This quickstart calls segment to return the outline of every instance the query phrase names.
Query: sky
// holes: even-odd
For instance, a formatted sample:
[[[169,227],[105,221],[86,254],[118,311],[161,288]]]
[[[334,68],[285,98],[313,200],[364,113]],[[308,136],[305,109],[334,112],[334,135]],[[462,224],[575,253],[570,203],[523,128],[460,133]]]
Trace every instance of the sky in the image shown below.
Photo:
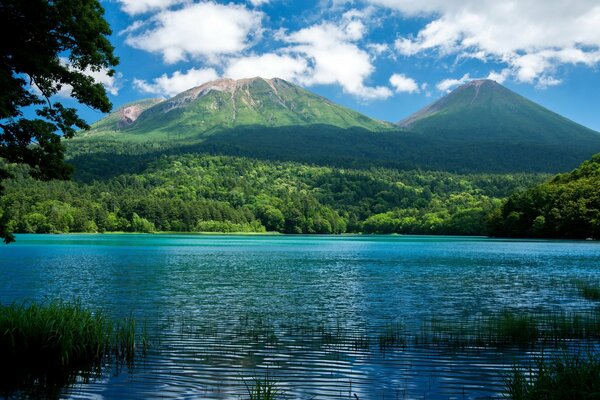
[[[178,0],[104,0],[105,17],[114,31],[110,39],[121,62],[112,78],[99,71],[93,76],[104,84],[115,107],[143,98],[172,96],[187,89],[218,78],[277,77],[288,80],[341,104],[377,119],[396,122],[434,101],[461,84],[473,79],[490,78],[560,114],[600,132],[600,2],[595,0],[261,0],[208,1]],[[102,118],[102,114],[88,108],[80,108],[82,116],[91,123]]]

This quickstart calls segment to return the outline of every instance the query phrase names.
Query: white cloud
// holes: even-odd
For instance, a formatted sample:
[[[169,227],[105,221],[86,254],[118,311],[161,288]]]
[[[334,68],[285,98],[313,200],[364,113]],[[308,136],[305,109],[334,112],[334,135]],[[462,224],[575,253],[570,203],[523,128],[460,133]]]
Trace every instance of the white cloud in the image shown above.
[[[510,74],[510,69],[506,68],[498,72],[494,71],[490,71],[486,79],[494,80],[495,81],[500,84],[504,83],[509,76]]]
[[[269,0],[249,0],[249,1],[254,7],[258,7],[263,5],[266,4],[267,4],[271,1]]]
[[[173,5],[180,4],[187,2],[189,0],[119,0],[121,7],[123,11],[130,15],[135,15],[145,13],[156,10],[165,9]]]
[[[464,76],[459,79],[446,79],[441,81],[436,84],[436,88],[441,91],[446,92],[448,92],[454,88],[467,82],[471,80],[471,78],[469,74],[465,74]]]
[[[389,79],[390,83],[394,88],[397,93],[416,93],[420,91],[419,86],[415,80],[402,74],[394,74]]]
[[[136,79],[133,82],[134,87],[139,91],[144,93],[163,96],[171,97],[186,90],[200,85],[218,78],[217,72],[213,68],[203,69],[198,69],[192,68],[184,73],[177,71],[170,77],[166,74],[154,79],[150,82],[144,80]]]
[[[248,78],[259,76],[265,78],[280,78],[293,81],[297,81],[308,69],[308,65],[305,59],[288,55],[281,55],[270,53],[257,56],[252,56],[237,58],[230,61],[225,71],[224,75],[233,79]]]
[[[82,72],[85,75],[92,77],[96,83],[102,84],[107,92],[115,96],[117,96],[121,87],[121,82],[122,74],[118,72],[114,73],[111,77],[108,73],[108,69],[102,68],[97,71],[87,68],[82,71],[71,66],[67,57],[61,57],[60,62],[62,65],[67,67],[71,70]],[[70,98],[72,94],[73,88],[71,85],[62,85],[61,89],[56,94],[57,96],[65,98]],[[34,83],[31,88],[32,92],[38,96],[42,96],[42,92]]]
[[[248,48],[253,35],[260,34],[261,28],[262,12],[248,10],[245,6],[232,4],[224,5],[211,2],[192,3],[176,10],[162,10],[149,20],[130,31],[126,41],[128,45],[150,52],[161,54],[165,62],[174,63],[192,58],[201,58],[215,62],[218,56],[238,53]]]
[[[366,0],[372,4],[392,8],[407,16],[424,16],[434,19],[414,36],[404,36],[396,40],[395,47],[399,53],[408,56],[434,53],[441,56],[452,55],[482,59],[504,64],[518,81],[541,84],[545,82],[556,82],[555,74],[559,65],[570,64],[597,65],[600,61],[600,3],[596,0],[549,0],[545,1],[533,0],[420,0]]]
[[[284,40],[290,44],[286,52],[306,59],[309,66],[303,75],[298,77],[299,82],[306,85],[325,84],[339,84],[345,92],[366,100],[383,99],[392,96],[392,91],[385,86],[371,87],[367,86],[365,82],[374,71],[370,54],[355,44],[367,34],[365,24],[357,17],[358,13],[348,12],[344,16],[339,25],[327,22],[311,26],[283,36]]]

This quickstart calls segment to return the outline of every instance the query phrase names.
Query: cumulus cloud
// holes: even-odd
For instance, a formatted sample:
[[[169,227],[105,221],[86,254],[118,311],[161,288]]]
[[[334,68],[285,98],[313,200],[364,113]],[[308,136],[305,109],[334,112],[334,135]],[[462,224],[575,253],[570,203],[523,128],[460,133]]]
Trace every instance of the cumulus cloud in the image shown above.
[[[345,92],[367,100],[384,99],[392,95],[391,90],[386,86],[371,87],[366,84],[366,80],[375,71],[369,53],[358,46],[356,42],[362,39],[366,33],[366,26],[358,17],[359,13],[347,12],[339,24],[327,22],[311,26],[283,36],[283,40],[290,44],[285,51],[290,54],[307,59],[308,68],[302,75],[298,77],[298,81],[306,85],[325,84],[339,84]]]
[[[284,54],[280,55],[272,53],[269,53],[258,56],[250,56],[237,58],[230,61],[225,71],[224,75],[233,79],[248,78],[259,76],[265,78],[280,78],[293,81],[297,81],[308,69],[308,64],[306,60],[302,58]]]
[[[398,93],[416,93],[420,91],[419,86],[415,80],[403,74],[398,74],[396,73],[391,76],[389,80],[394,89]],[[426,86],[423,87],[426,88]]]
[[[249,0],[249,1],[254,7],[258,7],[268,3],[271,1],[269,0]]]
[[[218,74],[213,68],[201,69],[193,68],[183,73],[177,70],[170,77],[166,74],[154,79],[150,82],[144,80],[136,79],[133,82],[134,87],[140,92],[155,95],[171,97],[186,90],[218,78]]]
[[[110,76],[108,73],[109,69],[103,68],[97,71],[87,68],[83,71],[75,68],[70,65],[68,58],[64,57],[60,57],[60,63],[72,70],[81,72],[85,75],[92,77],[96,83],[102,84],[107,92],[115,96],[117,96],[121,87],[122,74],[118,72]],[[61,89],[56,94],[57,96],[65,98],[71,98],[73,87],[70,85],[62,85]],[[36,94],[41,96],[42,94],[41,90],[33,83],[31,90]]]
[[[128,34],[126,42],[130,46],[150,52],[161,54],[165,62],[170,64],[194,58],[204,59],[214,62],[218,56],[238,53],[248,48],[253,36],[259,34],[261,30],[262,13],[250,10],[244,6],[232,4],[224,5],[211,2],[188,4],[181,8],[173,10],[162,10],[146,21],[134,25],[134,29],[126,30]]]
[[[448,92],[452,90],[454,88],[467,82],[471,80],[471,78],[469,74],[465,74],[464,76],[459,79],[445,79],[437,83],[436,86],[437,89],[444,92]]]
[[[130,15],[135,15],[153,11],[167,8],[174,5],[184,3],[190,0],[119,0],[121,7],[123,11]]]
[[[400,37],[395,42],[396,51],[407,56],[436,53],[441,56],[454,55],[461,57],[473,57],[505,64],[511,73],[518,81],[541,84],[554,84],[557,80],[554,75],[558,66],[566,64],[581,64],[591,66],[600,63],[600,3],[596,0],[579,0],[575,2],[564,0],[508,0],[504,1],[492,0],[367,0],[369,3],[394,9],[406,16],[420,16],[434,19],[415,35]]]

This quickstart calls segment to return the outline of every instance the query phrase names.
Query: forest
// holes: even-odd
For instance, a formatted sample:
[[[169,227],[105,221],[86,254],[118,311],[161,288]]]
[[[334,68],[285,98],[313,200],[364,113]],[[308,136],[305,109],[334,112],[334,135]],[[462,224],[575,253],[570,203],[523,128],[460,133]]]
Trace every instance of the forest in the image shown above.
[[[591,238],[600,240],[600,153],[570,173],[559,174],[547,182],[526,191],[514,193],[504,202],[502,207],[495,210],[490,219],[490,234],[497,236],[516,237],[532,237],[582,239]]]
[[[37,181],[28,176],[26,167],[11,165],[12,179],[5,182],[6,193],[0,200],[0,207],[11,230],[23,233],[93,232],[262,232],[338,234],[347,233],[451,234],[487,235],[487,216],[502,205],[502,200],[517,190],[537,185],[549,177],[544,174],[458,174],[417,170],[401,170],[378,168],[353,169],[310,165],[293,162],[265,161],[241,157],[188,154],[184,155],[164,155],[145,165],[145,171],[127,172],[111,177],[112,164],[108,162],[103,166],[108,178],[100,179],[97,174],[86,176],[87,181]]]

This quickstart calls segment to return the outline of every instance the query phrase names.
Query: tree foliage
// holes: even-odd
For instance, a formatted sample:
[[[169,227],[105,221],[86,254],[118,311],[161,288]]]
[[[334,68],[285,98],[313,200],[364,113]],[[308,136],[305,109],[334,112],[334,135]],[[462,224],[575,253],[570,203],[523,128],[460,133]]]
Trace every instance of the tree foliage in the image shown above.
[[[600,239],[600,153],[570,173],[557,175],[549,181],[529,190],[516,193],[509,197],[502,206],[493,213],[490,219],[491,233],[497,236],[564,238],[580,239],[591,238]]]
[[[144,171],[86,183],[67,181],[38,182],[28,177],[24,167],[14,167],[15,178],[7,183],[7,192],[0,203],[12,228],[17,232],[89,232],[120,231],[140,232],[165,231],[254,232],[311,233],[332,234],[348,232],[421,234],[486,234],[486,214],[500,206],[501,200],[516,189],[531,186],[542,181],[546,175],[512,174],[482,174],[460,175],[443,172],[409,171],[376,168],[361,170],[313,166],[289,162],[263,161],[239,157],[199,155],[178,156],[163,156]]]
[[[110,111],[111,106],[103,86],[95,81],[88,73],[102,71],[110,75],[114,73],[112,69],[118,62],[107,36],[111,34],[110,27],[103,17],[104,11],[98,0],[1,0],[0,5],[0,25],[6,33],[0,41],[0,159],[13,163],[24,163],[31,167],[28,171],[33,177],[44,180],[69,178],[72,168],[63,162],[63,148],[60,137],[72,137],[76,129],[83,129],[88,127],[73,108],[66,107],[52,97],[63,89],[69,89],[72,97],[81,103],[104,112]],[[5,220],[0,220],[0,236],[7,241],[12,240]],[[0,169],[0,192],[2,180],[7,178],[6,169]]]

